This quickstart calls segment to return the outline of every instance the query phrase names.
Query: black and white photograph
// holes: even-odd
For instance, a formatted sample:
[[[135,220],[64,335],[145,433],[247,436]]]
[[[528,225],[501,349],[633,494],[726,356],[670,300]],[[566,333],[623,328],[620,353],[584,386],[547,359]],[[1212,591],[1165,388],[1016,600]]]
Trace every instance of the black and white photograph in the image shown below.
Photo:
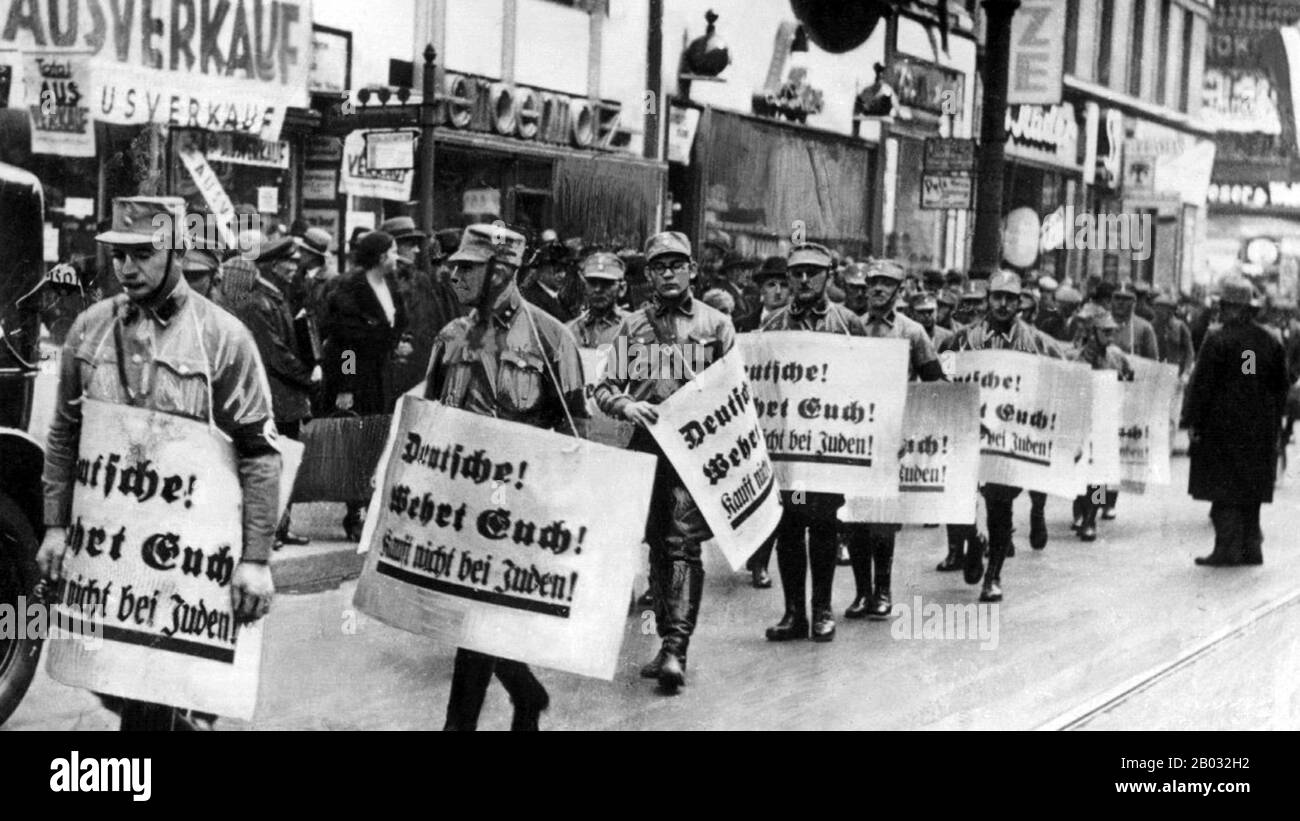
[[[1054,731],[1064,752],[1109,737],[1093,793],[1174,792],[1233,802],[1257,775],[1235,732],[1300,729],[1300,318],[1300,0],[0,0],[0,749],[57,741],[58,758],[35,753],[35,796],[117,791],[148,802],[148,774],[95,756],[153,754],[157,780],[182,733],[259,731],[286,750],[307,752],[326,731],[954,731],[953,746],[1019,731]],[[958,745],[934,771],[964,772]]]

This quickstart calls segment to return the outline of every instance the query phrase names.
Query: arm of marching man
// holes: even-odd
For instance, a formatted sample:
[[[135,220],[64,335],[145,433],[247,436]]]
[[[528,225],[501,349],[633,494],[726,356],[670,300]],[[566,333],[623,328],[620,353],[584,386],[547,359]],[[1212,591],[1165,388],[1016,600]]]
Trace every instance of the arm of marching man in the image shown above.
[[[75,321],[65,340],[60,362],[60,371],[53,417],[46,444],[42,481],[44,494],[44,523],[47,528],[66,527],[70,523],[73,492],[73,477],[79,450],[82,416],[81,411],[82,389],[79,364],[75,352],[85,333],[86,317],[84,312]]]
[[[630,381],[627,377],[625,362],[618,362],[611,359],[606,368],[605,375],[601,382],[594,388],[593,397],[603,413],[618,419],[623,418],[623,409],[633,400],[630,394]],[[611,340],[611,349],[615,352],[629,350],[630,340],[629,318],[634,314],[630,314],[622,318]]]
[[[267,376],[251,334],[241,324],[226,333],[217,351],[213,371],[213,416],[218,427],[232,439],[236,453],[243,504],[243,560],[264,563],[270,559],[278,518],[280,477],[282,466],[280,454],[273,444],[275,431]]]

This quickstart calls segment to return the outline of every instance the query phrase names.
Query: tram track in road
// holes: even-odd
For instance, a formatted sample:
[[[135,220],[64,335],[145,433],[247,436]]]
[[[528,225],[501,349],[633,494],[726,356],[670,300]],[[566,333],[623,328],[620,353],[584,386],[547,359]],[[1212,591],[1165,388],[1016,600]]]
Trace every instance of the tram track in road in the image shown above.
[[[1267,619],[1279,616],[1288,609],[1300,607],[1300,587],[1289,593],[1248,611],[1227,625],[1187,648],[1171,659],[1148,669],[1078,704],[1036,727],[1037,730],[1058,731],[1102,729],[1091,725],[1133,702],[1183,673],[1191,673],[1196,665],[1227,649],[1235,641],[1249,636],[1260,623]]]

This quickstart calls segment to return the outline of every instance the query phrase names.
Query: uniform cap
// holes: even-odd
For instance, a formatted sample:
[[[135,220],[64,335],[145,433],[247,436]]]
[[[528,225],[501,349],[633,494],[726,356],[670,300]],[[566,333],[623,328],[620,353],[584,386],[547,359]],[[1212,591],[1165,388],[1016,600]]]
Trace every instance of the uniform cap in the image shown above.
[[[214,272],[220,268],[220,259],[216,251],[205,248],[191,248],[185,252],[182,262],[182,271],[187,273]]]
[[[270,242],[262,246],[260,252],[256,258],[256,263],[265,264],[285,260],[296,260],[298,256],[299,245],[294,237],[283,237]]]
[[[625,263],[617,255],[606,252],[597,252],[587,257],[582,266],[582,276],[586,278],[605,279],[615,281],[621,281],[625,278],[626,268]]]
[[[1079,304],[1083,301],[1081,293],[1074,288],[1067,286],[1059,289],[1056,294],[1056,301],[1060,304]]]
[[[829,249],[819,243],[803,243],[792,247],[787,258],[787,267],[792,268],[796,266],[813,266],[823,268],[831,268],[834,264],[834,259]]]
[[[1112,298],[1116,298],[1134,300],[1137,298],[1137,292],[1133,284],[1129,282],[1125,282],[1113,292]]]
[[[969,280],[963,287],[961,293],[961,300],[965,301],[970,300],[983,300],[987,299],[988,288],[986,283],[982,280]]]
[[[1219,299],[1222,304],[1236,304],[1259,308],[1260,302],[1251,283],[1243,277],[1235,275],[1231,275],[1221,280],[1219,288]]]
[[[1040,291],[1047,292],[1054,292],[1058,290],[1060,284],[1053,277],[1044,275],[1038,279],[1037,284]]]
[[[915,311],[937,310],[937,302],[934,296],[925,292],[921,292],[914,295],[911,300],[911,308]]]
[[[907,277],[902,265],[891,260],[883,259],[870,259],[865,265],[865,275],[868,280],[874,277],[885,277],[901,283]]]
[[[868,277],[866,264],[862,263],[855,263],[850,265],[844,270],[843,281],[845,285],[862,286],[867,285]]]
[[[523,265],[526,241],[522,234],[499,225],[486,223],[479,223],[467,227],[463,232],[459,248],[450,258],[450,262],[468,261],[473,262],[486,262],[497,259],[518,267]]]
[[[1169,293],[1161,291],[1153,300],[1153,306],[1157,306],[1176,307],[1177,304],[1175,299]]]
[[[944,288],[938,291],[936,298],[937,302],[954,308],[960,301],[960,292],[950,288]]]
[[[96,242],[113,245],[152,245],[157,248],[179,250],[184,248],[185,201],[178,197],[121,197],[113,200],[110,230],[95,236]]]
[[[1007,293],[1017,295],[1022,294],[1022,289],[1020,277],[1016,274],[1008,271],[998,271],[989,279],[988,290],[989,293]]]
[[[693,256],[690,241],[682,232],[669,231],[657,234],[649,238],[645,247],[645,255],[647,263],[660,256],[671,254],[682,255],[689,258]]]

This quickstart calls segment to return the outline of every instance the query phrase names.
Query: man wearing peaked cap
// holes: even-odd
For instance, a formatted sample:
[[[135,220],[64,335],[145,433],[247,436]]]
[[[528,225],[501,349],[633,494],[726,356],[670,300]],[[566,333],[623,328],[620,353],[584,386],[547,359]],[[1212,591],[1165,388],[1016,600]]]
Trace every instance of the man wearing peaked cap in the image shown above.
[[[726,355],[733,347],[735,334],[730,318],[693,297],[690,283],[698,274],[689,240],[680,232],[663,232],[650,237],[645,246],[645,273],[655,295],[652,304],[624,316],[614,336],[614,362],[595,391],[595,399],[603,412],[637,425],[628,448],[657,455],[658,461],[645,537],[650,549],[650,585],[654,601],[656,628],[662,643],[658,655],[640,670],[643,677],[657,679],[663,692],[675,692],[684,684],[688,649],[700,611],[704,579],[701,544],[713,535],[696,503],[647,429],[659,421],[656,408],[694,378],[700,362],[711,363]],[[643,351],[651,345],[674,346],[673,370],[648,375],[627,366],[627,351]]]
[[[776,552],[784,599],[784,613],[779,622],[766,630],[768,641],[785,641],[811,638],[819,642],[828,642],[834,639],[836,626],[832,604],[833,582],[838,556],[838,528],[837,511],[846,501],[841,494],[808,492],[799,500],[789,491],[782,490],[781,495],[783,510],[777,533]],[[787,256],[787,276],[792,292],[792,303],[771,316],[761,326],[758,332],[791,331],[867,336],[867,330],[861,319],[846,307],[828,301],[826,291],[834,264],[832,253],[824,246],[814,242],[794,245]],[[811,578],[811,622],[806,594],[808,574]]]
[[[223,298],[220,286],[221,272],[221,250],[200,237],[190,237],[189,246],[182,259],[182,271],[187,282],[194,291],[219,305],[223,305]]]
[[[453,286],[470,315],[453,320],[438,334],[430,356],[425,397],[450,407],[511,422],[581,437],[578,421],[588,418],[581,358],[573,335],[556,319],[521,297],[516,276],[523,262],[525,238],[511,229],[480,223],[465,229],[459,249],[451,257]],[[524,663],[460,648],[455,660],[445,726],[447,730],[475,730],[488,686],[494,673],[513,700],[513,730],[537,730],[540,714],[549,706],[549,694]]]
[[[963,326],[975,323],[983,319],[988,309],[988,286],[984,280],[969,280],[961,289],[958,306],[954,311],[952,317],[955,326]]]
[[[1117,325],[1115,343],[1124,353],[1152,360],[1159,360],[1159,350],[1155,331],[1150,322],[1135,313],[1135,309],[1142,283],[1126,282],[1112,294],[1111,309]],[[1109,520],[1116,518],[1115,508],[1118,500],[1118,490],[1108,487],[1105,492],[1106,500],[1102,515],[1102,519]]]
[[[612,343],[619,324],[627,313],[617,303],[625,291],[625,279],[626,267],[624,261],[616,255],[604,251],[591,254],[583,263],[582,274],[586,289],[587,310],[567,325],[582,348],[596,348]]]
[[[938,301],[933,294],[923,292],[914,296],[911,301],[911,308],[914,317],[926,332],[937,350],[940,344],[950,337],[953,332],[937,324]]]
[[[936,297],[937,306],[936,313],[936,326],[952,332],[957,326],[952,315],[960,302],[960,291],[949,287],[944,287],[937,292]]]
[[[896,309],[905,277],[904,267],[893,260],[871,259],[845,279],[846,305],[866,305],[859,315],[868,337],[906,340],[909,346],[908,377],[910,381],[945,381],[933,341],[923,326]],[[845,614],[846,618],[887,619],[892,611],[892,562],[900,524],[881,522],[863,523],[856,522],[843,524],[857,594]],[[932,300],[929,307],[932,322],[934,305]]]
[[[1281,342],[1254,319],[1258,300],[1250,281],[1236,274],[1223,279],[1219,289],[1221,326],[1206,333],[1187,387],[1182,420],[1189,432],[1191,460],[1188,493],[1196,500],[1210,502],[1215,538],[1212,553],[1194,560],[1199,565],[1212,567],[1263,564],[1260,506],[1273,500],[1280,430],[1291,380]]]
[[[1021,280],[1014,272],[998,271],[991,276],[988,286],[989,310],[984,318],[958,330],[942,347],[943,351],[993,350],[1004,349],[1061,359],[1065,354],[1057,342],[1019,319]],[[990,602],[1001,601],[1000,573],[1005,559],[1012,550],[1012,518],[1014,501],[1022,489],[988,482],[981,490],[987,503],[989,562],[985,572],[982,546],[974,525],[949,527],[949,557],[944,562],[948,565],[965,546],[963,569],[968,585],[984,580],[980,601]],[[1031,545],[1038,549],[1045,547],[1047,538],[1043,507],[1035,497],[1031,509]]]
[[[1194,351],[1190,329],[1176,314],[1177,304],[1173,297],[1162,291],[1153,301],[1153,309],[1155,316],[1152,326],[1156,336],[1159,361],[1176,365],[1181,378],[1191,369]]]
[[[174,415],[217,427],[231,442],[237,467],[230,478],[240,485],[243,514],[240,558],[230,583],[231,611],[240,623],[255,621],[268,613],[275,589],[268,565],[275,529],[281,467],[265,373],[251,334],[237,319],[191,289],[182,273],[184,203],[178,198],[131,197],[114,199],[111,228],[96,238],[111,248],[114,273],[124,292],[96,303],[79,316],[68,333],[62,357],[55,411],[48,436],[43,477],[45,535],[36,560],[45,577],[60,580],[69,539],[77,461],[82,435],[93,438],[103,433],[83,426],[83,399]],[[152,730],[199,726],[207,722],[195,714],[168,706],[128,700],[122,710],[122,730]],[[221,466],[205,465],[202,470],[222,470]],[[142,528],[165,523],[144,521]]]

